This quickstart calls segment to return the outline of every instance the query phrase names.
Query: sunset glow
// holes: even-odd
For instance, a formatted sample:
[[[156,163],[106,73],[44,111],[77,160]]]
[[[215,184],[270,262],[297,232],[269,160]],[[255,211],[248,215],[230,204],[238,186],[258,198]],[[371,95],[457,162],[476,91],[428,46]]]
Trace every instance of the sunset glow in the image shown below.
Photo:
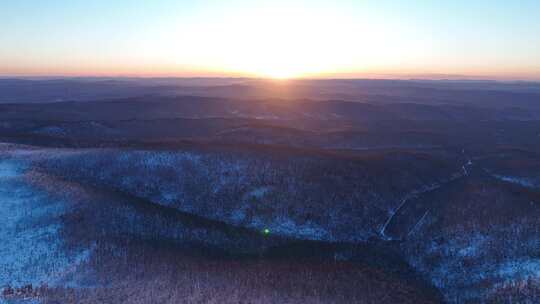
[[[375,75],[457,75],[495,78],[540,79],[540,26],[534,13],[540,10],[538,1],[524,1],[517,5],[503,5],[497,1],[470,3],[462,0],[451,4],[415,3],[396,1],[367,2],[361,1],[215,1],[181,2],[165,0],[144,4],[134,4],[129,1],[58,2],[55,6],[21,2],[4,5],[0,13],[4,26],[0,28],[2,51],[0,55],[0,75],[197,76],[250,76],[282,79],[304,77],[353,77]]]

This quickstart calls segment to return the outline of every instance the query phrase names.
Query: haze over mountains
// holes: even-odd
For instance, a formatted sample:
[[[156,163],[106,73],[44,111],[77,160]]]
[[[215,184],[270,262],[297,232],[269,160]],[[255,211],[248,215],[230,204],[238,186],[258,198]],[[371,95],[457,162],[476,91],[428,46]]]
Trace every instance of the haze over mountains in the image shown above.
[[[188,302],[219,303],[538,303],[540,292],[540,83],[527,82],[400,80],[275,80],[220,78],[172,78],[150,79],[118,78],[71,78],[63,79],[0,79],[0,214],[9,221],[0,235],[0,286],[4,286],[2,301],[36,300],[40,303],[177,303],[179,298]]]
[[[521,81],[507,82],[484,80],[407,80],[353,79],[273,80],[240,78],[73,78],[36,77],[27,79],[21,78],[0,78],[0,87],[3,93],[1,103],[76,101],[84,101],[96,99],[137,97],[143,95],[171,96],[186,95],[243,99],[252,98],[264,99],[269,98],[331,100],[335,99],[359,102],[379,102],[383,103],[402,102],[416,102],[461,104],[474,102],[480,105],[488,99],[490,108],[494,103],[503,106],[519,106],[509,101],[517,98],[523,101],[539,98],[533,94],[540,94],[540,85],[536,82],[527,82]],[[381,99],[382,96],[396,99]]]

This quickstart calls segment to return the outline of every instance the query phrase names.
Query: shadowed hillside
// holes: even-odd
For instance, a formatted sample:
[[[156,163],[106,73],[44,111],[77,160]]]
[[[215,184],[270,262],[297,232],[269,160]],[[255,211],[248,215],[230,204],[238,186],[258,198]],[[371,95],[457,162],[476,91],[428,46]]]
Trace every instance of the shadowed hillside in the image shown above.
[[[0,95],[0,212],[5,224],[0,233],[0,275],[1,301],[47,303],[176,303],[180,300],[189,303],[537,303],[540,295],[540,176],[540,127],[537,84],[485,82],[346,80],[292,81],[288,84],[249,79],[137,79],[3,80],[0,85],[11,88]],[[35,84],[36,91],[21,93]]]

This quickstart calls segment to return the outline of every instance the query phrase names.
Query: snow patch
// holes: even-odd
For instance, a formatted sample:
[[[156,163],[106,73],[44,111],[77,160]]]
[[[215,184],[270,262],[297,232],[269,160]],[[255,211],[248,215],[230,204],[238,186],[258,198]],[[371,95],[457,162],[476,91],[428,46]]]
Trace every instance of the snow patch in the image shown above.
[[[499,268],[497,272],[499,276],[508,280],[512,280],[517,278],[522,279],[526,279],[530,277],[535,278],[540,278],[540,259],[522,259],[503,263]]]
[[[529,188],[534,188],[537,186],[529,179],[516,177],[512,176],[508,176],[493,174],[494,177],[498,179],[503,181],[520,185]]]
[[[75,252],[66,252],[59,231],[62,225],[58,218],[64,213],[64,203],[56,201],[52,201],[45,193],[37,191],[24,182],[24,166],[17,162],[2,160],[0,164],[0,217],[2,224],[0,231],[0,286],[10,285],[15,287],[28,284],[39,285],[45,282],[51,285],[55,285],[56,278],[78,260],[86,258]]]
[[[251,226],[259,230],[268,228],[273,234],[297,237],[314,240],[326,240],[331,239],[329,232],[319,226],[314,224],[310,222],[300,225],[295,222],[289,218],[281,218],[270,220],[271,221],[266,223],[261,219],[257,217],[252,220]]]

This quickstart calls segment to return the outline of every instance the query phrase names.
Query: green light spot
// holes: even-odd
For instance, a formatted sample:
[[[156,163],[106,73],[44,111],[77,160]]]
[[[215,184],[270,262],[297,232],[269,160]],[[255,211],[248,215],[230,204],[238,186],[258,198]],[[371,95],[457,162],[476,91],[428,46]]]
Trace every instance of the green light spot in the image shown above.
[[[271,231],[267,228],[263,230],[263,233],[266,235],[268,235],[270,232]]]

